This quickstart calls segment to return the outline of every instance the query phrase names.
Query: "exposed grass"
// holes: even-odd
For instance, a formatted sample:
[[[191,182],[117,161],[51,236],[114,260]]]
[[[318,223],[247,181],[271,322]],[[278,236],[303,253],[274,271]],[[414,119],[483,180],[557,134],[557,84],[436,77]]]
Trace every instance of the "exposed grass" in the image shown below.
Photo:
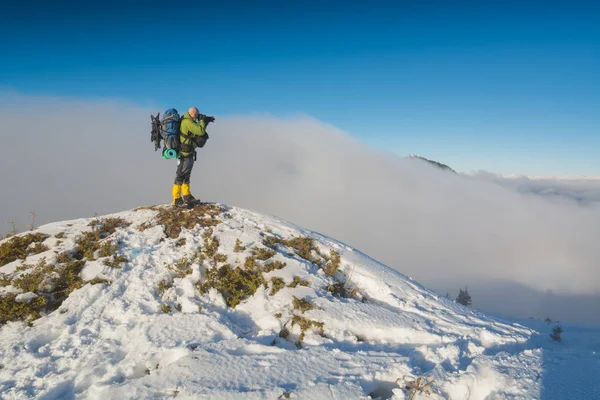
[[[177,247],[181,247],[185,245],[187,241],[186,238],[180,238],[175,242],[175,246]]]
[[[61,239],[65,237],[66,236],[65,232],[61,232],[57,234],[56,233],[55,238]]]
[[[272,284],[272,288],[270,294],[271,296],[275,295],[278,291],[285,287],[285,282],[283,278],[277,277],[272,277],[271,280]]]
[[[39,233],[31,233],[21,236],[14,236],[4,243],[0,244],[0,267],[18,259],[26,259],[28,255],[33,254],[34,248],[29,248],[32,243],[40,244],[49,236]],[[42,248],[36,246],[38,250]],[[45,246],[45,251],[49,249]]]
[[[164,313],[170,313],[172,309],[171,306],[165,303],[164,302],[161,306],[161,311]]]

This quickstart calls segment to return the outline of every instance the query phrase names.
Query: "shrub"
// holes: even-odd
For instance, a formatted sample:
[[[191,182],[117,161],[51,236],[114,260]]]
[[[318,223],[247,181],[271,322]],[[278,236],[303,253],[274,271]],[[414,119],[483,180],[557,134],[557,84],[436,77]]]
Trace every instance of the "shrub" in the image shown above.
[[[306,298],[302,299],[300,299],[295,296],[293,296],[293,308],[295,309],[299,309],[303,314],[307,311],[311,310],[314,308],[312,303],[308,300]]]
[[[257,259],[263,261],[265,261],[271,258],[275,255],[275,251],[271,249],[267,248],[262,248],[256,249],[258,248],[253,248],[252,251],[252,255]]]
[[[278,291],[285,287],[285,282],[283,278],[277,277],[273,277],[272,276],[271,281],[273,285],[270,294],[271,296],[275,295]]]
[[[166,290],[167,290],[172,287],[172,282],[166,279],[162,279],[157,285],[157,289],[160,295],[162,296]]]
[[[30,272],[22,274],[12,279],[12,286],[21,289],[25,293],[38,291],[38,288],[45,278],[53,272],[54,265],[47,265],[44,257],[36,266],[25,265],[20,268],[27,269],[31,268]]]
[[[216,217],[222,213],[221,207],[213,204],[203,204],[191,209],[178,209],[173,207],[155,206],[144,208],[158,211],[156,218],[157,223],[163,226],[164,233],[169,238],[173,239],[178,238],[183,228],[192,229],[198,225],[205,227],[213,227],[223,222]],[[146,229],[150,226],[141,226],[137,229]]]
[[[65,237],[65,232],[61,232],[57,234],[56,233],[55,238],[61,239]]]
[[[243,251],[246,250],[246,247],[242,246],[239,238],[237,238],[235,243],[234,252],[238,253]]]
[[[310,286],[310,282],[306,280],[301,279],[299,276],[294,276],[293,280],[288,286],[288,287],[293,288],[297,287],[298,285],[303,286]]]
[[[3,324],[7,322],[20,320],[31,321],[40,317],[46,305],[46,299],[40,296],[28,301],[16,301],[17,294],[10,293],[2,297],[0,295],[0,324]]]
[[[98,252],[99,257],[108,257],[113,255],[118,251],[119,245],[109,240],[107,240],[102,243],[99,247]]]
[[[459,294],[456,299],[456,302],[465,306],[471,306],[472,302],[471,300],[471,296],[469,295],[467,287],[466,286],[464,290],[460,289],[459,290]]]
[[[40,243],[49,237],[48,236],[40,233],[30,233],[22,236],[14,236],[9,240],[4,243],[0,244],[0,267],[18,259],[24,260],[28,255],[32,254],[33,248],[28,247],[33,243]],[[45,245],[45,251],[48,249]]]
[[[280,239],[274,236],[268,236],[262,241],[263,245],[272,249],[275,249],[277,244],[280,244],[292,248],[298,256],[310,262],[320,265],[321,263],[319,259],[313,256],[313,252],[320,256],[321,255],[312,238],[298,236],[290,239]]]
[[[325,274],[331,277],[335,275],[336,271],[339,269],[341,262],[341,258],[339,254],[333,250],[330,251],[330,256],[325,265],[324,270]]]
[[[161,311],[164,313],[170,313],[172,309],[171,306],[165,303],[164,302],[161,306]]]
[[[297,315],[293,315],[292,320],[292,326],[297,324],[300,328],[301,332],[295,345],[299,348],[301,348],[306,333],[309,329],[314,328],[319,328],[319,334],[324,335],[323,327],[324,329],[324,323],[311,320]]]
[[[562,342],[562,335],[563,329],[560,325],[556,325],[553,329],[551,334],[550,335],[551,340],[558,342]]]
[[[428,375],[425,377],[419,377],[416,379],[405,384],[403,389],[409,394],[409,400],[414,399],[417,394],[424,394],[428,397],[433,393],[437,393],[433,387],[435,380],[429,380],[432,375]],[[400,377],[395,381],[399,384]]]
[[[271,272],[275,270],[279,270],[284,268],[287,264],[283,262],[279,261],[274,261],[270,263],[264,266],[264,272],[267,272],[265,273]]]
[[[265,283],[262,273],[260,271],[237,268],[233,268],[229,265],[225,265],[218,268],[214,267],[206,270],[206,280],[197,284],[197,287],[201,294],[207,293],[210,288],[215,288],[218,292],[222,294],[228,306],[234,308],[242,301],[253,295],[260,286]]]
[[[122,267],[121,263],[127,263],[129,260],[123,255],[114,254],[110,259],[105,259],[103,264],[112,268],[119,269]]]

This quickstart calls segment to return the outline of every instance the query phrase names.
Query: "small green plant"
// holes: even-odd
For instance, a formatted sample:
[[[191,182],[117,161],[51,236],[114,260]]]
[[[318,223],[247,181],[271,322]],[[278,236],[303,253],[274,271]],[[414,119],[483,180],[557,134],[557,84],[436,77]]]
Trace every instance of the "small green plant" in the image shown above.
[[[62,239],[64,238],[66,234],[64,233],[66,232],[61,232],[57,234],[56,233],[55,238]]]
[[[242,252],[246,250],[246,247],[242,246],[241,242],[239,238],[237,238],[235,243],[234,252],[238,253]]]
[[[306,298],[300,299],[295,296],[293,296],[293,308],[300,310],[303,314],[307,311],[311,310],[314,308],[312,303],[308,300]]]
[[[273,315],[275,316],[275,317],[279,319],[280,318],[282,317],[282,313],[277,313]]]
[[[550,335],[551,340],[555,341],[556,342],[562,342],[562,338],[563,328],[559,325],[554,326],[552,332]]]
[[[437,393],[434,388],[435,380],[429,380],[433,376],[429,374],[425,377],[419,377],[416,379],[405,384],[403,389],[409,394],[409,400],[413,400],[417,394],[424,394],[428,397],[433,393]],[[400,385],[400,378],[398,378],[396,382]]]
[[[164,302],[161,306],[161,311],[164,313],[170,313],[172,309],[171,306],[165,303]]]
[[[272,288],[270,294],[271,296],[275,295],[278,291],[285,287],[285,282],[283,278],[277,277],[272,277],[271,280],[272,284]]]
[[[291,288],[296,288],[298,285],[308,287],[306,286],[310,286],[310,282],[306,280],[301,279],[299,276],[294,276],[293,281],[287,286]]]
[[[193,271],[191,267],[193,263],[193,258],[183,257],[182,258],[171,266],[167,267],[170,269],[176,272],[180,278],[182,278],[192,273]]]

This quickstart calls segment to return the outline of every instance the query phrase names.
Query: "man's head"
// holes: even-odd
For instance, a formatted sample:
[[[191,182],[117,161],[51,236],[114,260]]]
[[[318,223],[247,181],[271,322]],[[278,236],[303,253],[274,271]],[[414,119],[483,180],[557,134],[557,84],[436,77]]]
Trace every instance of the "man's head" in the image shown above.
[[[199,113],[198,109],[195,107],[193,106],[189,108],[188,113],[193,119],[196,119]]]

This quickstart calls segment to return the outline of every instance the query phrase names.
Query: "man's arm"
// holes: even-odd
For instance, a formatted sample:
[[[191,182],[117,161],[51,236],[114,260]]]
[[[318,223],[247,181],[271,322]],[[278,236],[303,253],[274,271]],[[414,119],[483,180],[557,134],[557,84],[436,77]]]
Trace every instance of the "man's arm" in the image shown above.
[[[193,121],[185,118],[182,122],[182,127],[181,131],[191,136],[203,136],[206,132],[206,127],[205,122],[201,119],[197,124]]]

